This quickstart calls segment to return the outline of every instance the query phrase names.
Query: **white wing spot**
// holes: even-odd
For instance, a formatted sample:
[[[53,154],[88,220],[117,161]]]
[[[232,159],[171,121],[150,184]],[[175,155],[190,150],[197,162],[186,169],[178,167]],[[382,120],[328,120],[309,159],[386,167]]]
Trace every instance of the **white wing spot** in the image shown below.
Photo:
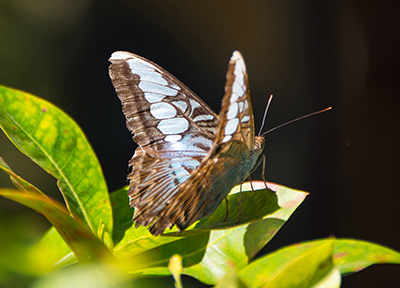
[[[211,148],[213,144],[213,140],[209,139],[209,138],[194,134],[186,134],[185,136],[184,134],[183,142],[188,143],[192,143],[192,144],[189,150],[195,151],[199,151],[204,152],[204,151],[208,152]],[[200,143],[204,146],[207,146],[203,148],[198,147],[200,146],[195,145],[195,143]]]
[[[233,61],[237,61],[242,59],[241,55],[239,51],[234,51],[231,57],[232,62]]]
[[[131,53],[122,51],[117,51],[113,53],[112,54],[110,60],[126,60],[128,58],[132,58],[134,57]]]
[[[176,176],[176,180],[177,179],[179,183],[182,183],[187,180],[187,179],[190,175],[190,173],[183,167],[181,163],[173,162],[170,165],[173,170],[173,172]]]
[[[233,103],[237,101],[239,97],[237,94],[233,93],[232,94],[230,98],[230,103]]]
[[[238,127],[239,121],[239,120],[240,119],[236,118],[228,121],[227,122],[225,126],[225,135],[231,135],[235,133]]]
[[[242,113],[244,109],[244,103],[242,102],[238,102],[239,108],[239,112]]]
[[[185,161],[183,164],[184,166],[193,168],[197,168],[200,164],[200,162],[196,160],[191,160],[189,161]]]
[[[231,135],[227,135],[222,139],[222,143],[223,141],[224,143],[230,140],[232,137]]]
[[[172,119],[161,120],[157,127],[163,134],[175,134],[182,133],[188,130],[189,125],[188,121],[184,118],[174,118]]]
[[[239,61],[241,62],[237,62],[234,69],[234,73],[237,77],[239,73],[240,74],[244,75],[246,69],[243,61]]]
[[[203,114],[205,115],[200,115],[195,117],[193,120],[194,122],[203,121],[212,120],[215,118],[211,115]]]
[[[150,112],[154,118],[155,117],[157,119],[165,119],[174,117],[177,113],[176,109],[170,104],[164,102],[160,102],[158,103],[152,104],[150,107]]]
[[[241,121],[242,123],[247,122],[251,119],[250,118],[248,115],[244,115],[246,116],[242,117]]]
[[[235,79],[235,80],[242,88],[244,85],[244,78],[242,74],[238,75],[236,75],[237,77]]]
[[[241,59],[241,60],[237,62],[235,66],[236,74],[234,71],[235,75],[237,75],[236,73],[240,73],[244,74],[246,70],[246,69],[243,59]]]
[[[162,76],[161,74],[155,71],[147,72],[149,71],[144,72],[140,71],[131,71],[135,74],[136,74],[140,76],[140,80],[143,81],[151,82],[166,86],[168,83]]]
[[[232,92],[236,94],[240,97],[242,97],[244,95],[244,91],[242,87],[240,86],[238,86],[240,85],[236,82],[235,81],[232,87]]]
[[[197,102],[192,99],[189,99],[190,104],[192,108],[192,111],[197,108],[202,106]]]
[[[240,86],[244,86],[244,76],[243,72],[244,73],[242,69],[235,69],[238,68],[238,64],[236,64],[234,71],[234,75],[236,76],[235,80]]]
[[[157,84],[143,81],[141,81],[138,86],[144,93],[149,92],[161,94],[165,96],[173,96],[177,95],[177,91],[173,89],[172,88]]]
[[[231,104],[230,104],[227,114],[227,119],[230,120],[236,118],[238,114],[238,105],[237,103],[233,103]]]
[[[167,136],[163,139],[167,142],[169,142],[173,143],[178,141],[182,139],[182,135],[169,135]]]
[[[167,96],[165,95],[152,93],[146,92],[148,93],[143,93],[145,94],[144,96],[146,100],[150,103],[153,103],[162,101],[163,98]]]
[[[150,72],[155,70],[153,68],[148,66],[148,65],[142,63],[138,63],[136,58],[131,58],[133,59],[128,59],[126,60],[129,66],[129,67],[134,74],[135,74],[139,71],[148,71]]]
[[[171,87],[175,89],[180,90],[180,87],[174,83],[170,83],[170,87]]]
[[[173,102],[172,102],[175,106],[179,108],[183,113],[186,111],[188,105],[187,104],[185,101],[175,101]]]
[[[148,67],[154,70],[160,71],[159,70],[154,64],[153,65],[150,61],[146,60],[143,60],[139,58],[135,57],[134,60],[135,61],[140,65],[140,64]]]

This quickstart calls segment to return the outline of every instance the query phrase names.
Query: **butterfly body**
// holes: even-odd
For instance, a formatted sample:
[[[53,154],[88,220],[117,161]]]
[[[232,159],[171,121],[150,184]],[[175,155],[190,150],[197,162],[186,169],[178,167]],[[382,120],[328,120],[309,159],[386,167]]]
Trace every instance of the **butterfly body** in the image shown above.
[[[150,226],[150,232],[155,235],[162,234],[166,228],[170,228],[175,224],[181,232],[198,220],[214,212],[233,187],[243,182],[257,166],[259,157],[264,147],[264,136],[255,136],[252,109],[246,68],[242,57],[238,50],[234,52],[229,63],[225,88],[225,95],[222,102],[221,111],[218,116],[197,96],[178,80],[162,68],[146,59],[131,53],[118,51],[111,55],[110,76],[118,96],[122,103],[128,129],[134,134],[133,139],[139,146],[129,163],[133,170],[128,176],[130,183],[128,194],[130,198],[130,205],[135,208],[134,220],[137,226]]]
[[[204,165],[199,168],[201,172],[197,174],[192,178],[194,182],[202,182],[202,185],[198,185],[194,194],[190,198],[185,196],[184,199],[188,202],[182,201],[178,201],[185,204],[176,205],[171,208],[171,213],[179,220],[175,223],[181,231],[198,220],[213,213],[223,200],[230,192],[234,186],[241,184],[246,179],[247,179],[259,164],[258,160],[264,146],[263,137],[259,143],[258,149],[251,151],[241,142],[234,140],[225,145],[221,146],[211,157],[205,160]],[[190,194],[190,182],[188,182],[187,190]],[[180,211],[186,211],[186,213],[178,212]],[[191,214],[187,211],[193,211]]]

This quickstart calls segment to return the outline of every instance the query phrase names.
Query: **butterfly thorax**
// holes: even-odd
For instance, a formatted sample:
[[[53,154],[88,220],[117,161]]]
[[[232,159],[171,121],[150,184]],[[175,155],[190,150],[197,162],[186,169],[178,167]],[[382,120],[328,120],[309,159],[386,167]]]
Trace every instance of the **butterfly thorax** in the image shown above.
[[[261,162],[260,159],[260,155],[262,154],[265,144],[265,140],[264,136],[256,136],[254,146],[252,151],[250,151],[248,156],[244,161],[240,170],[242,171],[241,176],[242,174],[241,182],[245,181],[258,167]]]

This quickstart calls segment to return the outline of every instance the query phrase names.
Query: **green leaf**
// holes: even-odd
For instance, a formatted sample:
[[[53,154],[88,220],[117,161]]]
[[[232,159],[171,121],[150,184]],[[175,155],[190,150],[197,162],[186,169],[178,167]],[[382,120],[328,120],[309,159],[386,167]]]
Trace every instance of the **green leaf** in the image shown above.
[[[254,189],[260,189],[250,193],[261,193],[255,199],[261,200],[257,202],[242,203],[242,208],[249,204],[256,212],[267,203],[276,208],[276,201],[271,201],[271,197],[276,197],[280,208],[269,215],[264,215],[264,219],[227,229],[217,230],[196,229],[183,232],[179,234],[171,233],[158,237],[144,236],[145,232],[137,233],[134,247],[129,247],[128,239],[125,239],[132,229],[128,230],[124,238],[118,246],[120,253],[126,252],[125,257],[144,251],[139,255],[147,259],[149,267],[141,272],[146,275],[169,275],[169,271],[165,268],[168,264],[169,258],[174,254],[182,255],[183,262],[183,273],[194,277],[207,284],[214,284],[233,268],[239,270],[245,267],[249,262],[270,240],[278,231],[308,194],[271,183],[267,185],[277,192],[261,189],[265,187],[264,182],[253,182]],[[233,203],[230,197],[237,195],[230,195],[227,203]],[[187,236],[184,238],[177,238],[173,236]],[[269,214],[269,207],[264,210]],[[245,196],[242,199],[252,199]],[[140,242],[143,237],[146,241]],[[151,250],[145,251],[150,246]],[[191,227],[197,227],[196,223]],[[208,220],[203,220],[209,224]]]
[[[98,160],[82,130],[73,119],[60,109],[49,102],[31,94],[2,86],[0,86],[0,127],[17,148],[46,171],[55,177],[66,202],[68,208],[72,215],[84,220],[95,234],[99,231],[99,226],[104,225],[107,233],[112,234],[112,214],[105,180]]]
[[[127,195],[127,191],[128,187],[125,187],[110,194],[110,199],[112,206],[114,218],[113,231],[113,237],[114,243],[118,244],[124,235],[126,230],[130,228],[133,224],[132,219],[134,209],[129,207],[129,198]],[[52,226],[46,233],[39,244],[37,249],[41,251],[46,251],[45,254],[48,255],[56,267],[63,267],[77,261],[70,249],[65,243],[56,230]]]
[[[231,269],[224,277],[219,280],[215,286],[215,288],[246,288],[247,286],[242,282],[238,276],[236,271],[233,269]]]
[[[243,188],[249,191],[242,191],[241,196],[237,188],[232,190],[228,197],[228,216],[225,222],[224,221],[226,214],[226,206],[224,202],[210,215],[198,221],[196,225],[194,225],[194,229],[204,229],[208,230],[215,229],[225,229],[237,226],[240,219],[240,224],[244,224],[256,221],[262,219],[266,216],[276,212],[279,208],[277,195],[271,190],[265,189],[265,183],[254,181],[254,185],[258,187],[258,183],[262,183],[261,190],[251,191],[248,183],[242,184]],[[241,218],[239,218],[239,206],[241,206]],[[239,202],[241,197],[241,204]]]
[[[337,277],[338,275],[332,262],[332,258],[334,239],[328,239],[326,240],[320,240],[292,245],[281,249],[256,260],[240,271],[238,273],[242,281],[249,287],[266,287],[270,288],[275,287],[318,287],[318,284],[325,283],[334,283],[330,287],[338,287]]]
[[[13,183],[19,190],[24,191],[28,191],[32,193],[44,196],[46,196],[46,195],[33,185],[26,181],[22,178],[13,172],[9,166],[7,164],[1,156],[0,158],[0,169],[2,170],[9,175],[11,180]]]
[[[321,266],[321,269],[318,269],[311,282],[307,287],[310,288],[339,288],[341,284],[341,275],[339,269],[335,266],[333,264],[330,258],[329,265],[323,266]]]
[[[129,198],[127,194],[128,186],[125,187],[110,194],[110,199],[112,207],[113,215],[113,241],[115,245],[119,243],[124,236],[125,235],[125,231],[131,228],[133,224],[132,217],[133,219],[134,208],[131,208],[129,202]]]
[[[78,261],[73,253],[71,249],[66,243],[54,227],[51,227],[45,234],[41,240],[37,245],[33,247],[30,253],[34,259],[39,262],[44,258],[46,262],[52,267],[56,267],[61,268],[75,263]],[[46,258],[41,256],[46,255]]]
[[[34,246],[29,252],[31,254],[31,258],[36,260],[34,269],[38,271],[42,270],[45,271],[54,265],[59,265],[64,266],[73,263],[77,261],[71,250],[56,230],[52,226],[46,233],[38,245]],[[51,201],[53,201],[33,185],[14,173],[0,156],[0,169],[7,173],[16,187],[22,191],[34,195],[38,195]],[[42,257],[42,255],[46,255],[46,257]],[[27,263],[25,266],[29,266]]]
[[[26,191],[20,191],[12,189],[0,189],[0,195],[7,198],[15,201],[32,209],[44,215],[55,228],[74,253],[78,260],[82,262],[87,262],[104,259],[112,259],[111,255],[109,251],[99,239],[83,224],[79,223],[79,220],[72,218],[64,206],[46,196]]]
[[[340,274],[348,274],[357,272],[371,265],[376,264],[389,263],[396,264],[400,264],[400,253],[390,248],[370,242],[353,239],[335,239],[334,254],[334,263],[340,270]]]

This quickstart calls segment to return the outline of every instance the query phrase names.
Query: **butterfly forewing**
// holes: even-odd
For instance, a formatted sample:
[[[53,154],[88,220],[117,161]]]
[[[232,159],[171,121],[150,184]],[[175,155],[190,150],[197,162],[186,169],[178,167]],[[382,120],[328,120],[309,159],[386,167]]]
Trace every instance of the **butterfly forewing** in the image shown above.
[[[207,153],[213,140],[218,120],[217,115],[198,97],[176,78],[157,65],[141,57],[131,53],[118,51],[114,53],[110,59],[112,63],[109,68],[112,81],[123,106],[123,111],[127,119],[127,126],[133,135],[133,140],[143,148],[153,155],[158,152],[157,157],[171,157],[166,151],[180,151],[188,153],[194,150]],[[185,137],[185,141],[178,141]],[[179,145],[173,144],[179,142]]]
[[[245,64],[241,54],[237,51],[235,51],[230,60],[226,77],[225,96],[222,102],[220,116],[220,121],[218,129],[216,143],[225,143],[233,139],[245,142],[249,150],[253,149],[255,137],[254,118],[253,114],[249,88],[248,77]]]
[[[199,166],[203,159],[208,154],[214,140],[218,119],[217,115],[197,96],[173,76],[157,65],[141,57],[131,53],[118,51],[114,53],[110,59],[112,63],[109,68],[110,77],[123,106],[123,111],[126,117],[128,129],[134,134],[133,139],[139,146],[129,163],[133,170],[128,176],[130,183],[129,195],[132,206],[136,207],[135,217],[137,225],[148,225],[157,217],[171,197],[175,194],[179,186],[189,178],[191,173]]]

